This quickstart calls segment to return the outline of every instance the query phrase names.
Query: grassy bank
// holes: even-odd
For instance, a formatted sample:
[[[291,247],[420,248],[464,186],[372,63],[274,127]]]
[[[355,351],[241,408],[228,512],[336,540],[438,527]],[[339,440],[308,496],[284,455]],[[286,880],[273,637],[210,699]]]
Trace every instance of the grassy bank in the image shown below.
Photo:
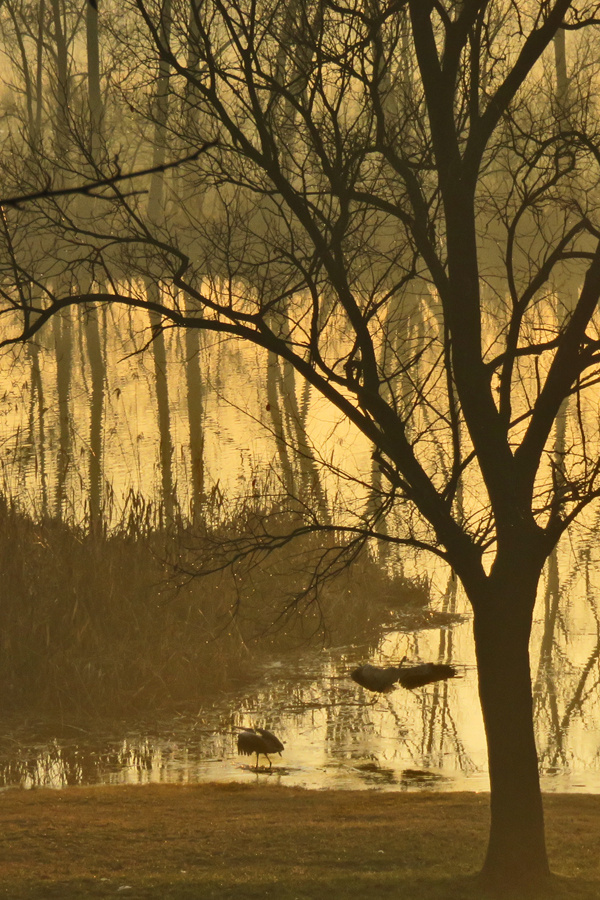
[[[139,900],[158,898],[166,900],[230,900],[272,897],[281,900],[386,900],[481,900],[485,895],[469,876],[481,864],[488,824],[487,796],[474,794],[323,792],[249,784],[74,788],[63,791],[7,791],[0,795],[0,896],[16,900],[103,898],[117,895]],[[552,890],[543,896],[568,900],[596,900],[600,895],[600,797],[581,795],[547,795],[546,799],[548,842],[553,871],[557,873]]]

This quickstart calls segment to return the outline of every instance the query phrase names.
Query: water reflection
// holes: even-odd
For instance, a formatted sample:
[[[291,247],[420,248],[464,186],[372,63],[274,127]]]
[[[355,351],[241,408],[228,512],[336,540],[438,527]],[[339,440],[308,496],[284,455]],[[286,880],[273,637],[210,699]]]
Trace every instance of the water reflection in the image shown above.
[[[101,783],[264,779],[319,788],[433,789],[485,789],[487,785],[484,736],[480,717],[469,620],[456,621],[467,612],[455,580],[432,566],[425,573],[439,599],[435,618],[426,612],[406,625],[397,609],[389,613],[393,626],[377,644],[272,660],[251,692],[236,691],[202,706],[198,715],[133,726],[130,722],[98,732],[43,726],[6,726],[0,740],[0,784],[30,787]],[[583,536],[571,531],[570,541],[551,557],[541,590],[532,644],[535,709],[540,760],[544,790],[600,790],[600,640],[598,519],[590,516]],[[257,350],[243,350],[228,341],[203,348],[206,363],[204,405],[206,482],[228,489],[251,483],[256,471],[275,457],[269,422],[268,386],[247,375],[263,371],[265,361]],[[107,332],[107,355],[121,360],[109,373],[105,436],[105,478],[116,506],[133,489],[155,497],[158,485],[153,377],[145,358],[134,353],[140,341],[133,318],[128,328]],[[35,435],[35,418],[26,401],[33,384],[28,376],[31,359],[25,354],[14,359],[0,423],[0,465],[8,494],[17,495],[34,510],[46,512],[57,475],[53,456],[43,454],[56,444],[59,423],[49,383],[39,405],[44,417]],[[346,675],[360,662],[398,663],[405,655],[411,661],[433,661],[459,665],[462,678],[410,692],[400,689],[373,702]],[[310,431],[315,446],[331,448],[330,480],[339,454],[359,482],[346,484],[343,504],[361,506],[359,487],[372,462],[367,444],[342,422],[334,422],[316,410]],[[236,756],[234,726],[270,726],[286,744],[284,759],[274,761],[273,769],[255,772]],[[185,387],[181,379],[172,379],[173,476],[183,494],[190,487]],[[87,435],[88,405],[82,360],[74,368],[71,384],[73,435]],[[75,521],[85,505],[84,479],[74,462],[68,475]],[[181,348],[174,337],[168,345],[175,373],[181,361]],[[31,350],[49,362],[50,345]],[[319,402],[307,394],[306,404]]]
[[[485,790],[487,786],[485,743],[479,708],[470,621],[465,602],[452,578],[439,588],[436,614],[388,627],[379,640],[327,650],[304,649],[268,660],[250,689],[240,687],[199,703],[197,713],[174,716],[164,721],[111,723],[105,729],[5,722],[0,739],[0,786],[61,787],[75,784],[226,781],[257,781],[324,789],[429,790]],[[569,554],[557,554],[550,562],[539,599],[532,648],[538,745],[544,790],[600,792],[600,709],[597,698],[600,679],[600,616],[598,608],[598,550],[588,538]],[[359,663],[396,664],[406,656],[410,662],[433,661],[456,665],[460,677],[411,691],[400,688],[390,694],[372,696],[349,679],[349,674]],[[285,744],[284,756],[257,771],[236,753],[236,727],[258,726],[272,729]],[[423,628],[425,621],[437,627]]]
[[[326,650],[304,649],[268,660],[249,687],[198,700],[197,714],[177,715],[163,721],[112,723],[103,729],[5,721],[0,740],[0,787],[32,787],[104,783],[193,782],[219,780],[255,780],[325,789],[354,788],[385,790],[483,790],[487,788],[485,742],[479,707],[470,618],[456,581],[437,571],[431,594],[439,598],[433,609],[396,612],[387,621],[380,639],[376,628],[369,631],[369,642]],[[598,571],[600,550],[593,539],[600,525],[597,520],[577,544],[559,550],[549,562],[536,611],[532,644],[535,713],[543,790],[600,792],[600,623]],[[388,695],[370,695],[348,678],[351,671],[360,663],[397,664],[406,656],[411,663],[433,661],[457,666],[460,677],[411,691],[400,688]],[[271,728],[285,744],[284,757],[256,771],[236,754],[236,727]]]
[[[12,727],[7,723],[0,744],[0,784],[4,787],[64,787],[69,785],[165,782],[254,781],[328,789],[425,790],[485,790],[487,786],[484,738],[478,709],[476,675],[470,660],[470,621],[462,620],[452,626],[413,633],[394,631],[386,635],[371,659],[376,662],[398,661],[408,650],[411,659],[451,661],[460,667],[460,677],[412,691],[401,689],[374,699],[348,678],[349,671],[364,658],[365,648],[353,647],[306,653],[272,662],[264,668],[262,679],[252,693],[232,694],[193,715],[180,715],[163,722],[112,725],[110,731],[35,725]],[[544,790],[600,790],[598,740],[594,717],[585,723],[578,714],[584,707],[597,711],[590,692],[597,681],[586,668],[573,678],[571,695],[560,715],[565,691],[545,671],[544,690],[536,696],[544,711],[541,754]],[[270,727],[286,745],[283,757],[274,759],[272,769],[261,765],[257,771],[237,755],[235,725]]]

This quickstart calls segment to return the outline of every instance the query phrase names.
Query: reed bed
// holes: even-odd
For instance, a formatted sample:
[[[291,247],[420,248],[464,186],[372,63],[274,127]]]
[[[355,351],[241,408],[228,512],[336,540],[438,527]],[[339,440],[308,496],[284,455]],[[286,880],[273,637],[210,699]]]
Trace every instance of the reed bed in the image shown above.
[[[212,571],[202,561],[222,559],[214,552],[256,538],[256,523],[266,519],[250,502],[235,505],[192,525],[184,520],[167,525],[141,500],[128,502],[121,524],[109,534],[51,520],[35,521],[4,498],[0,498],[0,566],[3,598],[0,607],[0,676],[3,686],[0,703],[3,710],[66,716],[104,716],[195,708],[221,692],[239,689],[258,675],[262,661],[312,641],[376,643],[391,606],[403,605],[421,616],[430,598],[426,582],[413,582],[384,570],[365,549],[356,554],[351,571],[340,565],[317,595],[310,584],[311,563],[331,557],[333,542],[320,535],[305,535],[292,549],[286,544],[274,552],[248,556],[243,564]],[[276,503],[271,514],[280,529],[289,526]]]

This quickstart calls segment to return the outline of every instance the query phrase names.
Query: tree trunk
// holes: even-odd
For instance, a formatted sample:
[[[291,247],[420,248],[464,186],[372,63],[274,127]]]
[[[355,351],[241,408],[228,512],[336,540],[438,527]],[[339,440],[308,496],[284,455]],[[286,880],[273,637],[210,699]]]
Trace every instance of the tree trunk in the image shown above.
[[[537,577],[524,578],[519,575],[509,579],[490,576],[487,595],[475,603],[474,632],[479,681],[479,692],[487,739],[491,797],[491,825],[488,848],[482,874],[486,880],[516,887],[543,881],[549,874],[545,842],[544,820],[533,723],[533,710],[529,654],[529,643]],[[502,581],[502,590],[495,588]]]
[[[32,447],[37,448],[35,466],[40,475],[41,497],[41,515],[44,520],[49,516],[46,461],[46,412],[44,388],[39,357],[40,351],[39,344],[34,340],[26,345],[29,352],[31,363],[31,398],[30,421],[30,442]],[[35,412],[37,408],[37,430],[35,423]]]

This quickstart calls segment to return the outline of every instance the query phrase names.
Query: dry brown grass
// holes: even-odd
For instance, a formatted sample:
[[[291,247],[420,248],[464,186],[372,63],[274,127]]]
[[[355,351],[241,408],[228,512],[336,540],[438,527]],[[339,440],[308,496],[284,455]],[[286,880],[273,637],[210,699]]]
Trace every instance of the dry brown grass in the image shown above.
[[[275,897],[279,900],[385,900],[479,900],[486,895],[470,876],[481,863],[488,821],[487,796],[474,794],[323,792],[257,785],[213,785],[73,788],[63,791],[7,791],[0,796],[0,895],[15,900],[125,896],[137,900],[148,898],[182,900]],[[549,846],[553,868],[560,876],[545,896],[573,900],[596,900],[600,895],[600,796],[550,795],[546,797]]]
[[[414,613],[414,628],[426,617],[427,585],[391,577],[365,553],[350,572],[344,572],[331,586],[321,609],[314,603],[283,621],[278,619],[286,602],[309,570],[308,556],[319,544],[301,548],[294,571],[290,547],[261,560],[241,577],[225,572],[192,579],[176,575],[176,566],[202,556],[203,540],[213,547],[249,527],[243,506],[212,531],[206,527],[199,535],[184,522],[164,530],[150,520],[143,504],[131,507],[120,528],[110,534],[90,533],[54,520],[35,522],[0,497],[0,571],[2,575],[2,603],[0,607],[0,709],[59,715],[63,717],[120,715],[197,707],[218,692],[249,683],[259,675],[262,661],[301,644],[322,627],[336,630],[336,642],[346,644],[355,640],[377,643],[382,621],[391,607],[404,604]]]

